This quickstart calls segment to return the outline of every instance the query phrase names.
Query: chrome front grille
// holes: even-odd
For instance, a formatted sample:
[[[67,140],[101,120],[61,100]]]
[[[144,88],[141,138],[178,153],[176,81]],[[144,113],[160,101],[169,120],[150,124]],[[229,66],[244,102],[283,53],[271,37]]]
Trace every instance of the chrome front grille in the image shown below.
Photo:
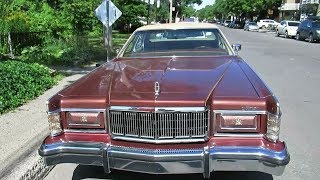
[[[149,112],[135,111],[125,108],[122,110],[118,108],[115,110],[109,109],[109,116],[110,128],[111,134],[114,139],[120,139],[137,141],[161,143],[159,142],[181,142],[185,140],[189,142],[194,141],[204,141],[208,135],[209,121],[209,111],[204,108],[200,112],[197,108],[197,111],[192,111],[191,107],[187,109],[189,112],[180,111],[184,109],[179,107],[179,111],[167,111],[163,109],[159,111]]]

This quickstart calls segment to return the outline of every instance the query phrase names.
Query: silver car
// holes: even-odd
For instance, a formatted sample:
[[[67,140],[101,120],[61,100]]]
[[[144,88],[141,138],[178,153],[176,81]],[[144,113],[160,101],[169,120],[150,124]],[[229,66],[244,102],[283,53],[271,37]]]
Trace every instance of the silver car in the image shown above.
[[[247,22],[244,27],[244,31],[258,31],[259,29],[259,27],[256,22]]]

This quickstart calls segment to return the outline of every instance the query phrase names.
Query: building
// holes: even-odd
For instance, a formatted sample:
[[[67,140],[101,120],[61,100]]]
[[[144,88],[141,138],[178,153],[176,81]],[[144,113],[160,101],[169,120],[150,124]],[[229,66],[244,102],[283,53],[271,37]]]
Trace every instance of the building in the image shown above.
[[[283,0],[282,3],[281,7],[279,8],[280,10],[280,20],[285,20],[283,19],[290,20],[298,20],[300,17],[300,9],[301,1],[299,0]]]

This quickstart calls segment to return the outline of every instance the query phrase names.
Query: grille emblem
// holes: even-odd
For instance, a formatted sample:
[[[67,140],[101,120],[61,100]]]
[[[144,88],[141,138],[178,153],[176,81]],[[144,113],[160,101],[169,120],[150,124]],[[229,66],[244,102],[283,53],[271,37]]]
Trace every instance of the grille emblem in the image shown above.
[[[83,116],[81,116],[80,119],[81,122],[87,122],[87,117]]]
[[[159,82],[155,82],[154,87],[155,92],[155,96],[159,96],[160,90],[160,86]]]
[[[242,120],[238,118],[239,119],[236,119],[235,125],[242,125]]]

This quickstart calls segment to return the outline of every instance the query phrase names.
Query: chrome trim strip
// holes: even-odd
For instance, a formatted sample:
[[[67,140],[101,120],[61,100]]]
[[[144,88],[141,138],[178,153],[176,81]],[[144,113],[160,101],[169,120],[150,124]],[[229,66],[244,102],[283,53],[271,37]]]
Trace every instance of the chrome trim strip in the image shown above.
[[[238,110],[214,110],[215,115],[216,114],[231,115],[261,115],[269,113],[266,111],[254,111]]]
[[[61,109],[57,109],[53,111],[49,111],[46,113],[50,114],[49,113],[53,114],[52,113],[67,112],[67,111],[70,112],[103,112],[106,110],[104,109],[98,109],[82,108],[59,108]]]
[[[207,110],[207,108],[205,107],[156,107],[155,110],[157,112],[202,112]]]
[[[135,137],[117,136],[113,136],[112,134],[112,139],[117,140],[122,140],[136,142],[140,142],[151,143],[158,144],[175,143],[187,143],[204,142],[208,140],[208,137],[195,138],[189,139],[157,139],[159,140],[151,139],[140,139]]]
[[[64,132],[69,133],[84,133],[95,134],[95,133],[99,134],[103,133],[107,133],[108,132],[104,129],[65,129]]]
[[[230,136],[235,137],[246,137],[259,138],[264,136],[263,134],[251,133],[215,133],[214,136],[219,137],[232,137]]]
[[[129,106],[111,106],[110,109],[112,111],[126,111],[143,112],[150,112],[149,109],[156,112],[199,112],[206,111],[207,109],[207,107],[147,107]],[[143,109],[148,109],[148,111],[146,110]]]

